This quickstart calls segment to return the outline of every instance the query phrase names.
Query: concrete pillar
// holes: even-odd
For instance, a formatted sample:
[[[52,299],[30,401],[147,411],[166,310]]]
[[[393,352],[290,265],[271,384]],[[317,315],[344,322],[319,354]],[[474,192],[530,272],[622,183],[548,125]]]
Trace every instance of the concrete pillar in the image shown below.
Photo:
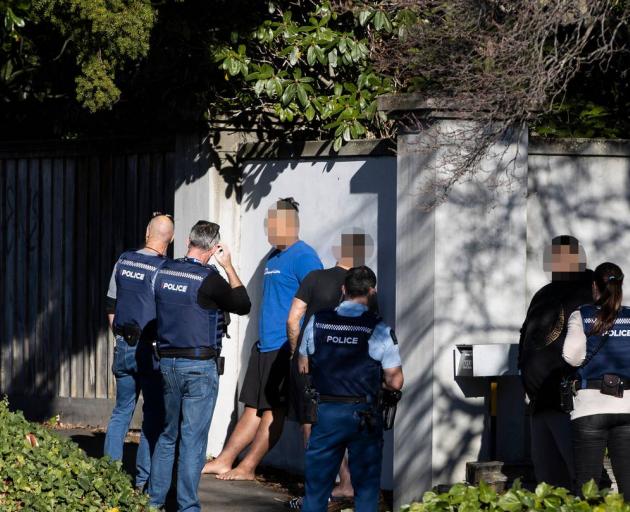
[[[221,240],[231,249],[233,261],[238,273],[240,260],[240,205],[237,200],[236,169],[232,164],[236,159],[238,144],[243,141],[242,136],[236,132],[220,131],[213,137],[209,134],[192,133],[178,135],[176,145],[176,164],[175,221],[176,228],[174,257],[182,257],[186,251],[186,242],[191,226],[199,220],[208,220],[218,223],[221,227]],[[228,330],[230,338],[224,340],[222,355],[226,357],[225,373],[220,379],[219,393],[213,418],[209,435],[207,454],[216,456],[222,448],[230,425],[237,413],[236,394],[240,366],[241,340],[239,334],[239,317],[232,314],[232,322]],[[225,414],[220,411],[232,411],[232,414]]]
[[[426,131],[402,133],[398,138],[396,291],[396,329],[402,355],[406,383],[395,426],[394,457],[394,508],[417,499],[434,485],[465,480],[465,462],[485,459],[488,454],[484,425],[487,419],[484,395],[488,383],[455,382],[452,354],[458,343],[518,343],[518,333],[525,311],[527,130],[517,130],[487,151],[481,164],[482,171],[456,184],[443,204],[429,211],[422,207],[432,200],[431,182],[448,169],[450,156],[462,128],[472,128],[471,122],[453,119],[439,119]]]

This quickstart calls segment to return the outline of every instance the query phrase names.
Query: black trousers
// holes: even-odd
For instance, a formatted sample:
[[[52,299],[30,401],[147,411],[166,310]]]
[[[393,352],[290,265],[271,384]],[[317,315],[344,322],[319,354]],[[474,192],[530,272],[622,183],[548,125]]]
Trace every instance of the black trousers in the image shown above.
[[[577,492],[581,491],[582,485],[593,478],[598,485],[602,474],[603,461],[607,447],[619,492],[630,499],[630,414],[598,414],[579,418],[571,422],[572,426],[574,450],[574,458],[576,474]]]

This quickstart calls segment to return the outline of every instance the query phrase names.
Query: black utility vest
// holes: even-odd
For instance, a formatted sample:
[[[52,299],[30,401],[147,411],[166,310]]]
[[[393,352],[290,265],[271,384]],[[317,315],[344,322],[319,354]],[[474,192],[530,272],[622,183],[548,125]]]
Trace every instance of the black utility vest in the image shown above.
[[[203,282],[208,275],[219,272],[214,268],[186,258],[167,262],[159,271],[155,283],[155,293],[157,312],[157,338],[161,349],[186,348],[209,348],[220,349],[221,340],[224,332],[224,317],[223,312],[217,309],[204,309],[198,303],[197,299],[199,290]]]
[[[117,262],[115,278],[116,286],[116,302],[114,318],[115,327],[121,328],[127,325],[134,325],[144,330],[148,324],[154,321],[156,317],[155,301],[153,287],[154,280],[159,269],[167,262],[166,258],[156,255],[148,255],[132,251],[128,251],[122,254]],[[149,329],[154,332],[143,334],[153,337],[155,333],[154,329]]]
[[[382,364],[369,356],[369,340],[380,318],[368,311],[357,317],[341,316],[335,311],[325,311],[314,314],[314,354],[310,356],[310,369],[316,390],[322,395],[339,396],[364,397],[375,401],[382,386]]]

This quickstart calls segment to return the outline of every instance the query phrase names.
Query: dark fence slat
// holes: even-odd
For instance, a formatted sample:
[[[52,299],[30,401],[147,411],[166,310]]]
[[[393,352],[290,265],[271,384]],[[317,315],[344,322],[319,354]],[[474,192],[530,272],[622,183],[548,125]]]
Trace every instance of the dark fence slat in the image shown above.
[[[132,248],[139,247],[139,242],[143,239],[138,237],[138,233],[142,230],[138,223],[138,208],[137,204],[138,190],[137,155],[129,155],[126,160],[126,196],[125,200],[126,204],[125,213],[126,211],[125,223],[131,228],[125,231],[125,250]]]
[[[39,291],[41,274],[38,270],[41,251],[40,238],[40,208],[41,204],[40,189],[40,163],[38,159],[31,159],[28,171],[29,206],[28,211],[28,234],[26,239],[28,256],[28,270],[27,274],[28,290],[27,301],[28,305],[27,326],[27,334],[29,350],[29,357],[27,383],[27,388],[31,394],[39,394],[42,388],[46,383],[46,372],[44,359],[45,355],[41,338],[37,330],[39,322]]]
[[[84,248],[87,258],[86,264],[88,279],[86,284],[88,304],[87,313],[88,347],[84,359],[84,387],[84,397],[96,398],[96,354],[99,329],[99,319],[103,313],[98,307],[98,253],[100,249],[98,245],[100,229],[100,167],[98,157],[89,157],[88,165],[89,173],[89,201],[86,213],[89,220],[86,236],[87,243]]]
[[[82,192],[76,196],[75,207],[75,226],[74,265],[76,274],[82,277],[75,281],[74,286],[75,313],[74,332],[72,348],[72,376],[71,397],[84,397],[84,352],[89,349],[89,341],[87,325],[87,312],[89,307],[87,289],[88,284],[87,271],[88,258],[86,252],[88,241],[88,226],[87,217],[89,210],[88,192],[89,188],[89,171],[87,158],[83,157],[77,159],[76,180],[76,189]]]
[[[63,271],[63,306],[62,321],[64,337],[62,341],[61,360],[59,370],[59,395],[63,397],[71,397],[71,384],[73,377],[71,371],[72,349],[72,341],[75,333],[73,315],[75,302],[73,293],[74,285],[77,279],[74,267],[74,234],[75,212],[76,160],[72,158],[67,158],[64,163],[63,216],[64,220]]]
[[[17,222],[16,237],[16,261],[15,280],[16,284],[15,307],[15,329],[13,341],[13,385],[19,389],[24,389],[27,382],[29,351],[28,341],[26,336],[27,320],[27,313],[26,309],[27,303],[27,243],[28,225],[27,221],[28,213],[28,159],[18,159],[17,164],[17,191],[16,212],[20,212],[16,217]]]
[[[108,394],[108,377],[109,371],[108,358],[109,330],[106,323],[105,300],[109,279],[109,270],[111,257],[112,221],[112,190],[113,186],[112,173],[112,160],[111,155],[106,155],[100,159],[100,197],[101,201],[100,214],[101,218],[100,225],[100,236],[97,244],[98,250],[95,261],[98,266],[96,298],[95,305],[97,305],[96,317],[98,324],[96,359],[96,398],[106,398]]]
[[[9,290],[13,285],[12,275],[8,273],[9,245],[12,239],[11,230],[11,194],[9,190],[8,162],[0,160],[0,271],[3,278],[4,286],[0,293],[3,303],[0,308],[0,386],[4,389],[8,389],[11,379],[11,367],[10,363],[11,355],[10,320],[12,316],[12,310],[7,300]]]
[[[66,342],[63,330],[62,320],[63,288],[63,251],[64,241],[63,237],[64,231],[63,222],[64,160],[60,158],[55,158],[52,163],[52,237],[51,260],[52,272],[50,281],[51,295],[49,315],[51,327],[51,348],[54,353],[50,354],[51,370],[49,377],[49,382],[51,386],[51,392],[57,395],[59,390],[59,372],[62,346]]]
[[[51,159],[43,159],[40,165],[41,189],[46,192],[42,194],[40,226],[41,239],[40,243],[41,251],[39,265],[39,269],[42,279],[42,285],[39,291],[39,298],[40,324],[38,328],[38,332],[42,346],[47,348],[42,368],[46,380],[43,387],[48,395],[53,390],[51,381],[54,371],[54,366],[50,355],[52,342],[50,317],[51,313],[51,303],[53,299],[53,292],[51,288],[51,277],[53,272],[52,263],[52,237],[53,185],[53,165]]]
[[[6,393],[22,404],[40,404],[37,414],[43,415],[64,412],[54,410],[55,397],[101,400],[115,398],[115,381],[111,373],[113,353],[113,336],[108,328],[104,305],[113,263],[122,251],[143,245],[146,225],[153,211],[173,212],[175,179],[174,172],[174,143],[169,145],[162,142],[138,144],[132,140],[125,144],[77,142],[71,144],[57,143],[0,144],[0,274],[4,277],[0,293],[0,395]],[[42,403],[50,403],[50,410],[41,410]]]

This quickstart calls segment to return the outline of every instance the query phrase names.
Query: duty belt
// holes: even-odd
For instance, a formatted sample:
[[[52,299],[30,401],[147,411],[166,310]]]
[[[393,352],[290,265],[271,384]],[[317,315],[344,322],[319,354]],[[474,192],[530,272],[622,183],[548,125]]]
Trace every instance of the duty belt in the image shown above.
[[[580,382],[579,380],[576,382],[578,391],[580,389],[597,389],[597,390],[601,389],[602,383],[602,379],[597,379],[595,380],[586,380],[586,387],[580,387]],[[623,390],[630,390],[630,381],[625,381],[627,380],[623,379]]]
[[[196,348],[158,348],[157,352],[158,352],[160,358],[183,358],[201,360],[207,360],[216,358],[220,355],[216,349],[208,347],[200,347]]]
[[[358,404],[367,403],[368,401],[365,396],[347,396],[331,395],[327,395],[319,394],[319,402],[328,403],[335,403]]]

